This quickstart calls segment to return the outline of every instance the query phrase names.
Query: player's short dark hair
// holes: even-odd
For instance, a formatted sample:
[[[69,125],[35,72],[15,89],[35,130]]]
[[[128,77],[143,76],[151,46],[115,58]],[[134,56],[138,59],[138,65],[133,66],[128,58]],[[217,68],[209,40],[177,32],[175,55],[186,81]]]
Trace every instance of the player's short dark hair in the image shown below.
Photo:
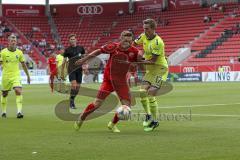
[[[155,20],[153,19],[147,19],[143,21],[143,24],[149,24],[152,29],[156,29],[157,28],[157,24]]]
[[[72,33],[68,35],[68,39],[72,38],[73,37],[77,37],[75,36],[77,35]]]
[[[125,30],[121,32],[121,36],[126,36],[133,37],[133,33],[132,32],[128,30]]]

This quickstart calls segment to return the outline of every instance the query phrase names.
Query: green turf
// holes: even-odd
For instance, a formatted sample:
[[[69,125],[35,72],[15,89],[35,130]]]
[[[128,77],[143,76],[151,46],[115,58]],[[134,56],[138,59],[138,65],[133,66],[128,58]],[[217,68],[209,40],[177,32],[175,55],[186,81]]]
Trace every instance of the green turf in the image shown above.
[[[54,94],[50,93],[47,85],[36,85],[24,86],[24,108],[25,118],[21,120],[16,119],[15,96],[11,92],[8,102],[8,119],[0,119],[0,160],[115,160],[119,159],[124,160],[138,160],[142,159],[161,160],[238,160],[240,156],[239,148],[240,144],[240,101],[239,97],[240,83],[174,83],[174,90],[168,94],[158,98],[161,115],[166,117],[162,119],[159,128],[153,132],[149,133],[144,132],[140,121],[136,118],[126,122],[121,122],[119,126],[121,133],[117,134],[110,133],[106,128],[106,124],[112,117],[111,113],[104,116],[87,122],[79,132],[73,131],[73,122],[67,122],[57,119],[54,113],[54,108],[57,102],[68,98],[67,95]],[[79,105],[84,106],[94,98],[78,97],[77,101]],[[133,113],[138,114],[142,109],[137,98],[138,104],[133,107]],[[174,120],[170,117],[174,114],[176,116],[183,116]],[[169,116],[167,120],[166,116]]]

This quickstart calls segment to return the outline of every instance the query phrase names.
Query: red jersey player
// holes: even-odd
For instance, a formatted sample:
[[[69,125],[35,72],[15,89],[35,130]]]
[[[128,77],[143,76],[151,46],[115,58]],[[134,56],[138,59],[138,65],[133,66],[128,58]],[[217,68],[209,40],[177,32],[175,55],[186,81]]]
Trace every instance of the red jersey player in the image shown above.
[[[76,62],[77,65],[82,65],[85,61],[102,53],[110,54],[110,57],[106,66],[104,73],[103,81],[101,85],[95,101],[89,104],[85,109],[74,126],[76,130],[79,130],[87,116],[93,112],[101,106],[106,98],[111,92],[116,91],[117,94],[122,104],[122,105],[126,105],[130,107],[131,103],[128,84],[126,78],[129,68],[131,62],[137,62],[140,58],[138,54],[138,49],[131,45],[133,40],[132,32],[128,31],[123,31],[121,34],[119,43],[111,43],[101,47],[101,48],[94,51],[87,56],[81,59]],[[109,122],[108,127],[110,129],[114,132],[120,132],[116,125],[119,120],[118,114],[116,112],[111,122]],[[122,60],[122,63],[117,63]]]
[[[56,57],[55,53],[52,53],[49,58],[48,61],[49,68],[50,80],[50,84],[51,90],[53,93],[54,78],[55,76],[56,78],[58,74],[57,71],[57,64]]]

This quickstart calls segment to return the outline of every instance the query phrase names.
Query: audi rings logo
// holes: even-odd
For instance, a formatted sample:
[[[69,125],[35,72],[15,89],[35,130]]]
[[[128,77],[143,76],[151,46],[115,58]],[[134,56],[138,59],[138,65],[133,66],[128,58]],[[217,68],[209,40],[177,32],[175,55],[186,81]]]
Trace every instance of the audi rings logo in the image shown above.
[[[100,5],[85,5],[83,6],[79,6],[77,9],[77,13],[80,15],[98,15],[103,13],[103,7]]]
[[[193,67],[184,67],[183,70],[184,73],[191,72],[195,72],[195,68]]]

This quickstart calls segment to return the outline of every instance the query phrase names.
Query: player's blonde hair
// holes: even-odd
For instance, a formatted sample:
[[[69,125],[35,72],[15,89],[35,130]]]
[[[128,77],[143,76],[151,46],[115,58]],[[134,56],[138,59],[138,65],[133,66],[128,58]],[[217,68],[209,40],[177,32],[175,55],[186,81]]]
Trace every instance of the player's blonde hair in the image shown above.
[[[8,37],[8,41],[9,40],[14,38],[15,39],[17,39],[17,36],[16,35],[12,33],[12,35],[11,33]]]
[[[153,19],[147,19],[143,21],[143,24],[149,24],[152,29],[156,29],[157,28],[157,24],[155,20]]]

